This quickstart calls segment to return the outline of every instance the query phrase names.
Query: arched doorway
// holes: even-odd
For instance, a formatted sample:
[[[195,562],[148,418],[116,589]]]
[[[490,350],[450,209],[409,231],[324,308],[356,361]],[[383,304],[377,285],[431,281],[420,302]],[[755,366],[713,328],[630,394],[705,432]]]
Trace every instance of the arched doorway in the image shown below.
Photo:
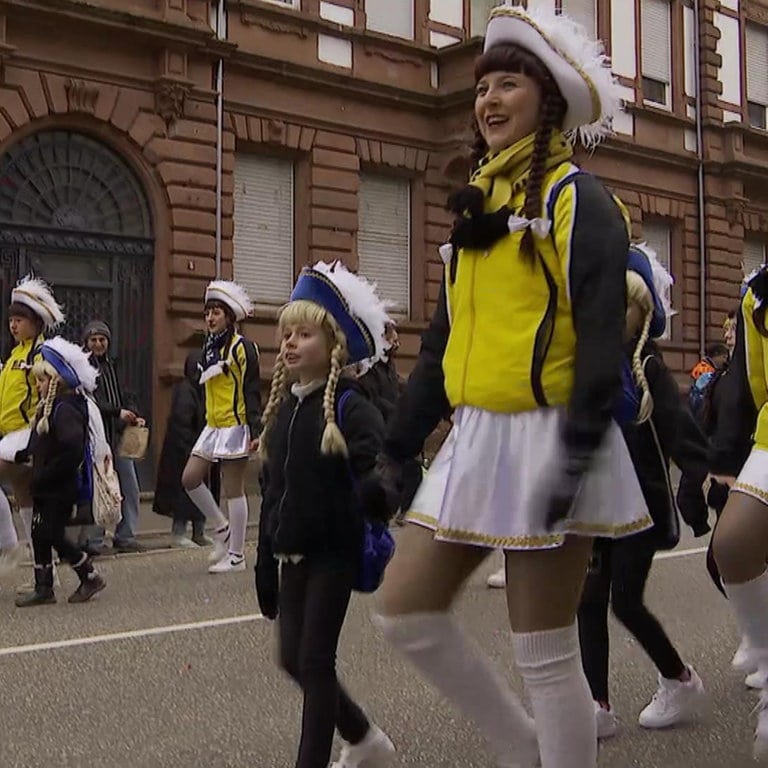
[[[108,147],[86,135],[59,129],[37,132],[15,143],[0,159],[0,280],[4,294],[0,299],[0,317],[3,341],[3,358],[7,352],[7,319],[8,291],[18,278],[31,271],[50,282],[66,311],[67,323],[61,334],[79,343],[84,326],[93,318],[108,321],[113,331],[112,352],[120,358],[126,386],[136,393],[143,413],[152,414],[153,263],[154,243],[149,205],[140,181],[124,161]]]

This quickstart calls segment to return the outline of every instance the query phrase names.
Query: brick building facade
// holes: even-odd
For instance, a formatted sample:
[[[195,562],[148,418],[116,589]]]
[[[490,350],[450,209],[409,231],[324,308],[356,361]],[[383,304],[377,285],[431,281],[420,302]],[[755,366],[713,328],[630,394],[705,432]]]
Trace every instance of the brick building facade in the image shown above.
[[[200,342],[201,300],[206,282],[218,273],[245,281],[258,300],[258,311],[245,330],[260,345],[265,378],[275,357],[274,317],[301,265],[319,258],[341,258],[376,279],[401,313],[404,368],[418,349],[418,335],[434,305],[441,272],[436,252],[450,227],[443,206],[448,189],[466,176],[466,147],[473,92],[471,69],[491,0],[377,0],[227,0],[226,5],[197,0],[0,0],[0,272],[4,294],[18,275],[31,267],[54,282],[68,304],[72,335],[94,314],[112,321],[126,374],[158,426],[164,422],[171,383],[181,375],[186,350]],[[762,260],[768,240],[768,131],[768,0],[699,0],[697,14],[692,0],[527,0],[569,12],[593,27],[611,51],[628,103],[613,139],[583,161],[626,201],[637,232],[654,245],[676,276],[672,330],[666,345],[671,366],[681,372],[695,363],[703,339],[719,339],[723,314],[735,304],[743,264]],[[695,66],[700,57],[700,98]],[[704,227],[700,230],[700,181]]]

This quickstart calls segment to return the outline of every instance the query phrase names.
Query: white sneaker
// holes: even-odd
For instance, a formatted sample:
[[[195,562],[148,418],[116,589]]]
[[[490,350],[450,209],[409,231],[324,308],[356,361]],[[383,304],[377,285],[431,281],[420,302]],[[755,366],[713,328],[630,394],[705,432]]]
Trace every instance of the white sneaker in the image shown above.
[[[0,577],[4,577],[12,573],[24,560],[24,545],[18,544],[16,546],[0,552]]]
[[[761,690],[768,687],[768,673],[758,670],[757,670],[746,676],[745,681],[746,688],[747,687],[754,690]]]
[[[214,545],[212,550],[208,557],[208,561],[211,563],[218,563],[228,555],[228,547],[230,535],[230,529],[228,525],[225,530],[220,533],[216,533],[213,537],[214,541]]]
[[[345,742],[340,753],[339,760],[331,764],[330,768],[385,768],[390,765],[394,757],[396,750],[390,738],[376,725],[371,725],[368,733],[362,741],[355,745],[350,744]]]
[[[751,656],[749,646],[747,640],[743,638],[737,650],[734,655],[731,663],[733,668],[738,671],[747,674],[751,674],[757,670],[757,666],[754,662]]]
[[[242,555],[238,555],[227,553],[220,561],[210,566],[208,572],[214,574],[220,574],[245,571],[246,567],[245,557]]]
[[[597,730],[597,735],[598,739],[607,739],[615,736],[618,726],[617,718],[612,708],[605,709],[599,702],[594,702]]]
[[[652,729],[666,728],[689,720],[701,710],[706,694],[701,680],[693,668],[689,667],[691,678],[688,682],[681,682],[677,680],[668,680],[659,675],[659,687],[648,706],[640,713],[639,723],[642,727]]]
[[[499,570],[490,575],[487,580],[487,586],[490,588],[502,589],[506,587],[506,577],[505,566],[502,566]]]
[[[186,536],[173,536],[172,541],[172,546],[174,547],[186,549],[193,548],[197,548],[197,546],[192,540],[192,539]]]
[[[752,714],[758,714],[758,720],[754,736],[753,755],[756,760],[759,760],[768,757],[768,692],[764,691],[761,695],[760,699]]]

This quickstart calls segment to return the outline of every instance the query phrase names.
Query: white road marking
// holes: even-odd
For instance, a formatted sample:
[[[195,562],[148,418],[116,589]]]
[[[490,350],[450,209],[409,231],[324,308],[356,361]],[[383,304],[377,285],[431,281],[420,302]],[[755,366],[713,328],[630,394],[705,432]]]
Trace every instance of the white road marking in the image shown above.
[[[694,548],[661,552],[657,553],[653,559],[658,560],[677,558],[698,554],[706,553],[708,548],[706,547],[697,547],[699,548]]]
[[[237,616],[189,623],[176,624],[98,635],[78,637],[69,639],[0,648],[0,657],[17,655],[117,641],[136,638],[140,638],[240,624],[258,621],[264,618],[261,614],[249,614]]]

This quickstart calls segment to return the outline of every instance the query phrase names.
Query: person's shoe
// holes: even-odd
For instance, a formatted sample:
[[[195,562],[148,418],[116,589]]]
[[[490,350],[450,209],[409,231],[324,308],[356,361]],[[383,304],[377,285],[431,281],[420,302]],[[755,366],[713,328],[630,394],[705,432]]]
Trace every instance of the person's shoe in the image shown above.
[[[219,564],[228,554],[228,547],[230,536],[230,528],[228,524],[224,528],[214,534],[214,546],[212,551],[209,555],[208,559],[210,563]]]
[[[53,570],[52,566],[36,566],[34,570],[34,589],[24,594],[19,595],[15,601],[15,605],[20,608],[56,603],[56,599],[53,587]]]
[[[208,570],[210,574],[221,574],[245,571],[246,567],[245,556],[227,553],[220,561],[210,566]]]
[[[368,732],[361,742],[354,745],[344,742],[338,761],[331,764],[331,768],[385,768],[391,764],[394,758],[396,750],[390,738],[377,726],[371,725]]]
[[[610,707],[603,707],[599,702],[595,702],[595,711],[597,731],[597,737],[601,740],[613,737],[617,731],[618,725],[614,710]]]
[[[24,545],[18,544],[14,547],[0,551],[0,578],[5,577],[14,572],[17,567],[22,563],[24,559],[25,549]]]
[[[747,639],[743,639],[733,657],[731,664],[734,669],[747,675],[751,674],[757,670],[757,665],[754,661],[751,655]]]
[[[180,536],[172,536],[172,546],[176,548],[183,548],[188,549],[197,547],[196,543],[185,535]]]
[[[487,585],[489,588],[502,589],[506,587],[506,577],[505,566],[502,566],[500,569],[490,575],[487,580]]]
[[[745,686],[754,690],[761,690],[768,687],[768,673],[758,670],[756,670],[745,677]]]
[[[146,551],[145,547],[133,538],[128,540],[120,541],[114,541],[113,546],[114,551],[118,553],[140,553]]]
[[[68,598],[68,602],[74,604],[87,602],[95,595],[106,587],[106,583],[102,577],[94,571],[91,571],[80,583],[76,591]]]
[[[659,729],[668,727],[688,721],[700,712],[704,703],[706,694],[701,680],[693,668],[689,667],[691,678],[686,682],[665,679],[659,675],[659,686],[650,703],[641,713],[639,717],[639,723],[642,727],[652,729]]]
[[[193,535],[191,540],[196,546],[201,547],[209,547],[214,545],[214,540],[210,538],[203,533],[198,535]]]
[[[111,554],[111,548],[102,543],[103,544],[88,544],[82,545],[83,550],[92,558],[102,557]]]

